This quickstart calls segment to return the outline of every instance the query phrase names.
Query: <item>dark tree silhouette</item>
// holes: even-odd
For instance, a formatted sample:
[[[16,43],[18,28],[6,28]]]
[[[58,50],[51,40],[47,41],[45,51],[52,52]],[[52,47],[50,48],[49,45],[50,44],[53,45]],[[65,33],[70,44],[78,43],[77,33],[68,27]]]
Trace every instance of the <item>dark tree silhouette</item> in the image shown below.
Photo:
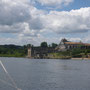
[[[44,48],[48,47],[48,46],[47,42],[42,42],[40,46]]]

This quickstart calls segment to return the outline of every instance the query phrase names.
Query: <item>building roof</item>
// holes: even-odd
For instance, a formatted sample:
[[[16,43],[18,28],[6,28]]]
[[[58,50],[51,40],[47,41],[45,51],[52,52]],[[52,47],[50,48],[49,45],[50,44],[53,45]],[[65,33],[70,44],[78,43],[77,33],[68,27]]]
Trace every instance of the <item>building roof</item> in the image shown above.
[[[88,43],[76,42],[64,42],[65,44],[74,45],[81,45],[90,46],[90,44]]]
[[[64,39],[61,40],[61,42],[70,42],[68,40],[64,38]]]

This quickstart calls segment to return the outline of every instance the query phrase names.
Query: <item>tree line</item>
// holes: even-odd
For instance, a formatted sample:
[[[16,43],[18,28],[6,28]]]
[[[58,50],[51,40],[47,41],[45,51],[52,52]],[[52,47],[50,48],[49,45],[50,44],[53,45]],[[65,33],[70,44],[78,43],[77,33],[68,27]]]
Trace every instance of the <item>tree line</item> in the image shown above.
[[[9,44],[11,45],[0,45],[0,57],[25,57],[27,55],[27,51],[28,47],[36,47],[34,45],[30,44],[25,45],[21,46],[19,45],[15,45]],[[47,42],[41,42],[40,46],[37,47],[44,47],[42,48],[46,47],[44,48],[48,47],[53,47],[54,48],[58,45],[55,43],[53,43],[49,45],[48,46]]]
[[[46,42],[41,42],[40,46],[37,47],[44,47],[42,48],[50,47],[54,48],[59,45],[55,43],[49,44]],[[35,47],[33,45],[29,44],[27,44],[27,47]]]

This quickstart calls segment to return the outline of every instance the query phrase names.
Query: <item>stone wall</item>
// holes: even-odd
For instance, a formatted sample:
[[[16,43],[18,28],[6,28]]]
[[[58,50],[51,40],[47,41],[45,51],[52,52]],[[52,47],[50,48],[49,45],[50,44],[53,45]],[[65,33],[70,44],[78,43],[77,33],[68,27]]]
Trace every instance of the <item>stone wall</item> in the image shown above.
[[[48,57],[48,53],[52,53],[55,52],[55,49],[50,47],[43,48],[41,47],[31,47],[33,48],[28,48],[28,57],[31,58],[47,58]]]

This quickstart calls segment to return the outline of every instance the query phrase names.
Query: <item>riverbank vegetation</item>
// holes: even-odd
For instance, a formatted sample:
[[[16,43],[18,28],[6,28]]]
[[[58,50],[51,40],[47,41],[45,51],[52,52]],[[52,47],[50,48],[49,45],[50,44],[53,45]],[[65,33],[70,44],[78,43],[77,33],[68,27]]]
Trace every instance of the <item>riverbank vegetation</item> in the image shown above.
[[[90,49],[82,49],[79,48],[70,50],[66,51],[63,51],[52,53],[49,54],[49,57],[52,58],[57,58],[58,59],[59,58],[64,59],[77,58],[90,58]]]
[[[11,45],[0,45],[0,57],[25,57],[27,53],[27,47],[25,46]]]
[[[34,47],[34,46],[30,44],[24,45],[23,46],[10,44],[11,45],[0,45],[0,57],[26,57],[27,55],[27,51],[28,47]],[[53,43],[49,45],[48,46],[47,42],[41,42],[40,46],[37,47],[56,47],[57,45],[58,44]]]
[[[19,45],[0,45],[0,57],[26,57],[27,55],[27,51],[28,47],[35,47],[33,45],[29,44],[21,46]],[[83,49],[77,48],[75,49],[70,50],[66,51],[63,51],[51,53],[48,54],[48,58],[52,58],[61,59],[59,58],[63,59],[78,58],[90,58],[90,49]],[[47,42],[42,42],[39,47],[52,47],[54,48],[58,45],[54,43],[53,43],[49,45],[48,46]]]

